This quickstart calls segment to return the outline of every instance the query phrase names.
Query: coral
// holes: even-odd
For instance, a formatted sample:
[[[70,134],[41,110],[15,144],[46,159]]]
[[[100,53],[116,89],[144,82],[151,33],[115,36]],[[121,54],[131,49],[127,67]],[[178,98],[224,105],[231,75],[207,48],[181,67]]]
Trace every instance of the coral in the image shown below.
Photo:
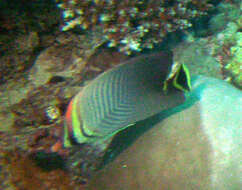
[[[226,65],[225,68],[226,69],[230,72],[233,78],[235,84],[239,86],[240,87],[242,87],[242,32],[237,32],[235,35],[236,40],[236,44],[230,48],[230,51],[232,58]]]
[[[174,49],[174,61],[177,62],[185,64],[189,69],[192,75],[202,75],[219,78],[222,79],[221,72],[221,66],[218,62],[211,54],[210,39],[204,38],[195,38],[192,42],[191,40],[192,36],[188,36],[186,40],[178,45]]]
[[[81,190],[83,188],[80,184],[75,184],[73,180],[66,173],[66,172],[60,169],[51,170],[51,171],[44,170],[36,165],[32,159],[25,153],[18,149],[17,150],[1,152],[2,157],[0,157],[0,162],[3,166],[0,178],[1,179],[8,183],[8,187],[11,186],[10,190],[11,189],[20,190],[40,190],[55,189],[64,190],[71,189],[75,190],[77,189]],[[6,188],[6,184],[1,184],[0,182],[0,187]]]
[[[236,22],[241,15],[241,11],[239,7],[240,6],[239,3],[234,3],[232,2],[224,3],[225,2],[221,3],[216,7],[218,14],[212,17],[209,22],[209,30],[214,33],[218,32],[223,29],[225,29],[225,28],[228,23],[229,22],[233,21]]]
[[[61,113],[61,109],[63,101],[62,97],[57,97],[58,95],[57,94],[62,90],[57,88],[59,87],[54,88],[50,89],[52,88],[47,89],[47,88],[40,87],[40,88],[34,90],[29,93],[26,99],[22,99],[19,103],[13,105],[11,108],[12,113],[14,113],[15,117],[15,122],[14,127],[20,129],[21,127],[30,126],[48,125],[54,123],[60,119]],[[53,113],[50,113],[50,109],[52,109],[52,112],[55,112],[55,118],[53,118]]]
[[[214,45],[212,45],[211,53],[216,56],[218,60],[222,67],[224,78],[225,80],[229,81],[238,87],[242,89],[242,56],[241,58],[242,52],[242,31],[241,33],[242,25],[242,18],[241,14],[239,14],[242,7],[242,2],[232,4],[230,3],[221,3],[218,7],[219,14],[213,17],[210,22],[211,27],[214,27],[214,30],[221,30],[217,33],[216,33],[210,42]]]
[[[59,0],[58,5],[63,11],[63,15],[65,22],[65,24],[61,30],[65,31],[78,26],[83,30],[87,30],[92,32],[101,29],[104,38],[108,43],[108,47],[118,47],[119,51],[129,54],[133,51],[140,51],[145,48],[153,48],[154,45],[162,41],[162,39],[167,33],[179,30],[183,30],[192,26],[191,19],[207,14],[207,12],[212,6],[208,0],[203,1],[195,0],[179,0],[175,1],[171,0],[167,1],[163,0],[126,0],[122,1],[114,0]]]
[[[32,66],[35,59],[36,54],[42,48],[46,46],[46,44],[43,44],[43,36],[50,31],[55,31],[59,29],[58,25],[60,22],[61,16],[60,12],[56,7],[54,2],[50,0],[25,0],[21,1],[15,0],[10,1],[1,1],[0,6],[1,11],[0,14],[0,78],[0,84],[5,83],[11,79],[15,79],[23,76],[23,72],[28,70]]]
[[[48,30],[56,25],[60,20],[60,16],[59,12],[56,8],[54,2],[50,0],[25,0],[21,1],[15,0],[10,1],[2,1],[0,5],[1,10],[0,17],[0,30],[1,34],[15,34],[18,32],[22,34],[32,30],[39,31],[44,31]],[[21,14],[18,13],[21,12]]]

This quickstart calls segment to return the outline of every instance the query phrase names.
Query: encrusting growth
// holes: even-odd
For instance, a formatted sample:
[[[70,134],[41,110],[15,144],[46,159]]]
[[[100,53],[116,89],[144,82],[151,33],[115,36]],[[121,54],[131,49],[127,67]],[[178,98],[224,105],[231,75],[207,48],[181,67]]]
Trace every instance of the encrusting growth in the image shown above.
[[[145,48],[153,48],[154,44],[160,43],[166,34],[178,30],[183,30],[192,26],[191,20],[196,17],[206,15],[208,10],[212,7],[209,0],[200,1],[200,0],[152,0],[72,0],[59,0],[58,5],[63,11],[63,16],[65,23],[62,29],[64,31],[71,29],[77,26],[81,28],[81,30],[87,30],[93,32],[97,31],[103,33],[104,41],[108,42],[108,47],[117,47],[122,52],[129,54],[133,51],[140,51]]]

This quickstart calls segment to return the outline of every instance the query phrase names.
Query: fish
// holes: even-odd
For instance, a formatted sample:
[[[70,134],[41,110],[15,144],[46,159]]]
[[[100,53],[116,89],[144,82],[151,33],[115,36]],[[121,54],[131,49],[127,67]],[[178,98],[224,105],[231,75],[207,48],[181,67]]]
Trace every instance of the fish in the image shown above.
[[[143,120],[164,110],[177,106],[185,101],[184,91],[189,91],[190,85],[190,79],[189,72],[184,64],[178,65],[174,72],[173,63],[173,57],[171,52],[157,52],[132,58],[107,71],[100,75],[83,88],[71,101],[69,105],[65,116],[64,139],[64,146],[68,148],[76,144],[99,144],[103,145],[107,143],[106,139],[110,139],[120,131],[132,126],[138,121]]]
[[[173,56],[171,52],[158,52],[132,58],[103,73],[82,88],[80,92],[72,98],[67,108],[64,121],[63,134],[56,144],[51,147],[52,152],[67,152],[59,150],[67,149],[69,153],[66,159],[66,169],[74,176],[82,176],[82,178],[90,178],[95,171],[99,166],[104,155],[113,139],[119,132],[132,127],[138,122],[146,119],[156,114],[181,104],[185,101],[185,92],[190,90],[190,76],[189,71],[185,65],[173,62]]]
[[[242,92],[230,84],[222,80],[203,76],[191,76],[191,90],[185,93],[186,101],[182,104],[164,111],[158,114],[136,124],[133,128],[119,136],[121,143],[113,147],[113,150],[117,149],[129,139],[133,138],[132,143],[130,143],[117,154],[98,171],[91,178],[87,190],[114,190],[118,189],[133,190],[145,190],[149,189],[156,190],[189,190],[193,189],[200,190],[234,190],[241,189],[241,155],[242,97]],[[137,133],[142,134],[137,137]]]

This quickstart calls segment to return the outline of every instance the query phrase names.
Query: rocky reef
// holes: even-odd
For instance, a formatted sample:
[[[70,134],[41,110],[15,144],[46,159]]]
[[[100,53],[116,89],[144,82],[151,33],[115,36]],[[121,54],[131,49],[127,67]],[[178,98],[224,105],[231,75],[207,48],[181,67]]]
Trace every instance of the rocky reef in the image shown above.
[[[117,47],[122,52],[129,54],[133,51],[140,51],[146,48],[152,49],[156,43],[160,43],[166,34],[178,30],[183,30],[192,26],[191,20],[198,17],[206,15],[213,6],[208,0],[204,1],[192,0],[165,1],[143,0],[126,0],[122,1],[114,0],[69,0],[67,1],[60,1],[59,7],[63,9],[63,16],[65,20],[65,24],[62,29],[65,31],[77,27],[90,32],[99,30],[102,34],[103,38],[107,42],[109,47]]]
[[[64,162],[58,162],[69,154],[63,150],[58,157],[49,155],[49,150],[56,142],[61,133],[63,125],[63,117],[70,99],[84,86],[101,73],[127,59],[151,51],[160,51],[168,49],[174,52],[174,62],[185,63],[193,74],[200,74],[226,80],[241,89],[241,54],[241,2],[237,0],[211,1],[192,1],[188,0],[170,1],[158,1],[137,1],[87,0],[83,1],[71,0],[60,1],[56,4],[49,0],[43,1],[25,1],[20,6],[19,1],[7,1],[0,5],[1,9],[0,30],[0,189],[28,190],[43,189],[82,189],[87,181],[79,179],[82,184],[75,182],[77,176],[73,177],[63,168]],[[54,158],[61,166],[50,164]],[[42,155],[37,152],[47,153]],[[62,7],[60,11],[57,6]],[[23,14],[18,14],[21,10]],[[87,13],[92,15],[87,17]],[[91,9],[86,8],[88,5]]]

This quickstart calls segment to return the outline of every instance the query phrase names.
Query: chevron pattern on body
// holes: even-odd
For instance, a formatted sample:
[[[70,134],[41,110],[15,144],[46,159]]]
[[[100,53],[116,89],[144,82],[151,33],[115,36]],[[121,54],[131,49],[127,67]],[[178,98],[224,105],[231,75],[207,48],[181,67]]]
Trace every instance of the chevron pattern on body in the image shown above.
[[[88,128],[95,136],[100,134],[104,135],[113,133],[140,120],[142,120],[164,110],[179,104],[184,101],[183,92],[177,90],[173,90],[166,94],[163,90],[163,83],[169,73],[172,63],[172,56],[168,54],[160,53],[137,57],[130,60],[102,74],[84,88],[77,100],[77,113],[83,118],[83,124],[84,130]],[[173,98],[172,103],[168,100]]]

